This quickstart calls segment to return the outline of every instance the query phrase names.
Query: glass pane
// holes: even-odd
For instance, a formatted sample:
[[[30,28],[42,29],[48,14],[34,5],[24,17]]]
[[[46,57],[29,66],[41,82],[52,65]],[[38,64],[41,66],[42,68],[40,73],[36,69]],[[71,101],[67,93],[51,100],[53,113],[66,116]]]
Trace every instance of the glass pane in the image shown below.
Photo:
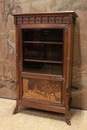
[[[62,58],[63,53],[62,55],[63,51],[63,45],[61,44],[44,44],[46,43],[42,44],[31,43],[29,44],[23,44],[23,55],[24,59],[31,59],[46,60],[58,61],[62,61],[63,56]]]
[[[24,29],[22,30],[23,40],[22,44],[23,50],[23,71],[27,71],[33,73],[49,74],[56,75],[62,75],[62,70],[63,54],[63,29]]]
[[[62,65],[50,63],[36,62],[29,62],[25,61],[24,64],[23,70],[24,69],[23,71],[33,73],[45,74],[58,75],[62,75]]]
[[[63,29],[24,29],[23,32],[23,41],[45,41],[50,42],[48,41],[55,42],[63,42]]]

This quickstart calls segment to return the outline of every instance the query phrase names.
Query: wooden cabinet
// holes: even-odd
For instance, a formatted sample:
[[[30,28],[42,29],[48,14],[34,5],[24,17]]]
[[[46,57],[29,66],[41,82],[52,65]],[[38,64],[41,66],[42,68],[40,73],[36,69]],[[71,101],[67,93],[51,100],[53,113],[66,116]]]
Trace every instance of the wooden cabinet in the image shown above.
[[[70,98],[71,98],[70,92],[71,84],[71,75],[72,65],[73,37],[74,27],[75,21],[77,16],[75,12],[71,11],[61,11],[63,12],[47,13],[40,13],[18,14],[14,14],[14,22],[16,26],[16,70],[17,77],[16,75],[17,81],[17,94],[16,107],[13,112],[14,113],[18,112],[17,111],[19,106],[23,106],[33,108],[57,112],[65,114],[66,121],[69,125],[70,123],[69,117],[68,115]]]

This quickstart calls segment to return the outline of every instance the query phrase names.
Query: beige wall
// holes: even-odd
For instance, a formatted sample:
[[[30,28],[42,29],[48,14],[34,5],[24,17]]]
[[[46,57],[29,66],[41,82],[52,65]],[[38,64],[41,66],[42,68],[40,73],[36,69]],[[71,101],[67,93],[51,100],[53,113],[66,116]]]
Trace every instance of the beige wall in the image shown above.
[[[77,19],[75,27],[74,43],[73,50],[74,51],[73,56],[73,61],[72,80],[72,85],[78,87],[78,89],[72,89],[72,98],[73,98],[72,102],[72,106],[80,108],[87,109],[87,96],[86,98],[87,92],[87,47],[87,0],[0,0],[0,97],[15,99],[16,95],[16,90],[15,71],[15,31],[13,17],[10,15],[13,13],[19,13],[38,12],[45,12],[61,10],[73,10],[77,13],[79,17]]]

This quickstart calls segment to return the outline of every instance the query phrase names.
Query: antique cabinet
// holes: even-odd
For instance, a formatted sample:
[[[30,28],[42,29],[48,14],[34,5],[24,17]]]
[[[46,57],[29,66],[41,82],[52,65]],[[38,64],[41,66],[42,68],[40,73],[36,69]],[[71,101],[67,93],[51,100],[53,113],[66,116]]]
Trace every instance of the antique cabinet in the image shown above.
[[[40,109],[50,111],[57,112],[65,114],[66,123],[70,125],[69,115],[69,104],[71,96],[71,81],[72,61],[73,41],[74,25],[76,20],[77,14],[73,11],[64,11],[58,12],[60,11],[52,13],[53,12],[47,13],[38,13],[18,14],[14,14],[14,21],[16,29],[16,66],[17,90],[17,94],[16,107],[13,112],[15,114],[17,111],[19,106],[24,106],[26,107]]]

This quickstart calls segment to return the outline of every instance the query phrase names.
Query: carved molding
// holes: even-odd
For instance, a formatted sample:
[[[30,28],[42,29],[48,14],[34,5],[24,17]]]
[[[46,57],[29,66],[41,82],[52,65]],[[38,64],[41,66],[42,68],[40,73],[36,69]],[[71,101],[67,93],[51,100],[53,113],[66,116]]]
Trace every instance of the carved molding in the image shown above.
[[[16,17],[15,15],[15,24],[65,24],[74,23],[75,19],[74,21],[72,17],[72,19],[68,16],[56,16],[58,15],[54,16],[56,15],[48,16],[49,15],[45,16],[37,16],[33,15],[35,16],[18,16]]]

